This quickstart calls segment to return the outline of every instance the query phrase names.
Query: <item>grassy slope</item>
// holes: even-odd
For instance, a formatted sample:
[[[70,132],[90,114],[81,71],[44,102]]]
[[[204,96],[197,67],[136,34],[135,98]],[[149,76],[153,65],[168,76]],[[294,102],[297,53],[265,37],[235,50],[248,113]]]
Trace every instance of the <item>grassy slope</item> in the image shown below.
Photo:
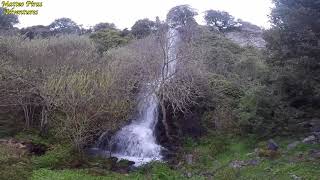
[[[0,146],[0,179],[25,179],[30,176],[32,180],[70,180],[74,179],[85,180],[132,179],[187,179],[187,175],[191,179],[245,179],[294,179],[294,177],[299,177],[303,179],[319,179],[320,175],[320,161],[311,159],[308,154],[311,149],[320,149],[320,145],[310,145],[300,144],[294,150],[286,151],[287,143],[295,141],[282,138],[275,139],[281,145],[281,156],[275,159],[261,158],[258,166],[246,166],[239,169],[231,168],[229,165],[231,161],[238,160],[254,159],[257,157],[247,154],[254,151],[256,147],[261,146],[265,143],[255,143],[256,141],[250,138],[245,139],[228,137],[207,137],[196,142],[192,140],[187,140],[182,154],[193,154],[193,163],[189,165],[181,160],[180,165],[170,168],[167,164],[157,163],[149,165],[129,174],[121,174],[108,171],[98,167],[94,167],[82,169],[67,169],[60,165],[57,160],[61,161],[63,157],[67,158],[71,156],[62,146],[58,146],[42,157],[24,158],[18,158],[12,151]]]

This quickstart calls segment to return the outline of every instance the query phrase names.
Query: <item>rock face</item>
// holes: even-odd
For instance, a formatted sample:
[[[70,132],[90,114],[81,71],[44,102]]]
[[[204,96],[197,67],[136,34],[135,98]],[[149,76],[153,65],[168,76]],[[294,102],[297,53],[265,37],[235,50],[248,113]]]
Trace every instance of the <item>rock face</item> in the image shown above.
[[[265,48],[266,44],[265,40],[263,38],[263,30],[259,27],[250,23],[241,21],[242,26],[238,28],[240,29],[230,31],[225,33],[224,33],[227,38],[233,41],[241,46],[253,46],[257,48],[261,49]]]

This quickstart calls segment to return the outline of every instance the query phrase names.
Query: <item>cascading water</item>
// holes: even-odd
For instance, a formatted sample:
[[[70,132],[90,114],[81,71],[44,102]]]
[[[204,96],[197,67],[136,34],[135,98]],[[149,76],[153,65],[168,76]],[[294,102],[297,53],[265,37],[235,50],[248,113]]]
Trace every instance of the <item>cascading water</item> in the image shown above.
[[[156,141],[155,133],[154,132],[156,124],[158,120],[158,100],[156,94],[152,90],[149,83],[142,92],[140,92],[139,103],[137,108],[138,112],[137,118],[128,125],[124,127],[113,136],[111,141],[112,145],[112,155],[120,159],[126,159],[135,162],[135,167],[155,160],[162,160],[161,152],[162,148]],[[168,41],[168,57],[166,66],[163,72],[167,78],[172,75],[175,71],[176,67],[176,48],[178,40],[178,33],[176,29],[170,28],[167,35]],[[160,81],[156,81],[151,84],[160,87]]]

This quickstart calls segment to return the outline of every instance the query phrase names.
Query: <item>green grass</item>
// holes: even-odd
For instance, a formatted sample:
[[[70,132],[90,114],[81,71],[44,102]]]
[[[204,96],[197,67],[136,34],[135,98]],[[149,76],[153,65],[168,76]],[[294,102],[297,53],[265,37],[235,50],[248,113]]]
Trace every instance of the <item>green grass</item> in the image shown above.
[[[56,170],[42,169],[34,170],[31,179],[34,180],[71,180],[75,179],[80,180],[112,180],[116,179],[140,180],[146,179],[159,180],[170,180],[183,179],[183,176],[176,171],[170,169],[167,165],[160,163],[156,163],[147,166],[138,170],[138,171],[127,174],[121,174],[101,169],[93,168],[77,170],[75,169]]]
[[[154,163],[147,165],[127,174],[122,174],[110,171],[104,160],[88,160],[88,165],[77,169],[72,169],[67,164],[77,156],[73,156],[69,146],[63,145],[53,145],[45,155],[39,157],[25,158],[27,157],[18,158],[14,152],[1,146],[0,147],[0,179],[24,179],[28,178],[34,180],[71,180],[75,179],[84,180],[104,180],[115,179],[142,180],[146,179],[159,180],[178,180],[186,179],[203,180],[207,179],[236,180],[256,180],[293,179],[297,177],[308,180],[318,180],[320,176],[320,160],[310,159],[309,151],[312,149],[320,149],[320,145],[314,145],[300,144],[295,148],[289,151],[286,148],[288,144],[295,141],[295,139],[283,138],[275,138],[275,140],[280,146],[281,156],[274,159],[264,158],[259,159],[260,163],[255,166],[247,166],[239,168],[233,168],[229,166],[230,162],[237,160],[241,160],[256,159],[258,156],[250,155],[257,147],[262,148],[266,145],[266,141],[258,141],[254,138],[243,138],[228,136],[216,136],[204,137],[198,140],[187,139],[179,159],[180,164],[173,166],[163,163]],[[194,162],[190,165],[185,162],[183,157],[187,154],[192,154]]]
[[[18,151],[10,147],[0,144],[0,180],[15,180],[26,179],[31,176],[32,170],[30,166],[30,160],[21,153],[21,151]]]
[[[187,140],[186,145],[186,152],[194,155],[196,154],[195,162],[191,165],[183,164],[183,166],[176,169],[182,173],[185,171],[190,172],[195,175],[199,175],[204,178],[210,178],[207,176],[201,176],[202,172],[210,173],[213,179],[241,179],[245,180],[250,179],[257,179],[262,180],[267,179],[292,179],[295,177],[299,177],[302,179],[319,179],[320,175],[320,160],[310,159],[308,152],[312,149],[320,149],[320,144],[316,145],[300,144],[292,150],[288,151],[286,148],[288,144],[296,140],[285,138],[275,138],[275,140],[280,146],[281,156],[275,159],[261,158],[249,154],[253,152],[256,147],[262,147],[266,145],[266,141],[260,142],[253,138],[226,137],[221,145],[221,138],[217,137],[211,137],[208,139],[204,138],[197,142],[192,143],[192,140]],[[233,168],[229,166],[230,162],[237,160],[243,160],[256,159],[259,158],[259,165],[253,166],[247,166],[240,168]],[[216,154],[211,153],[210,147],[214,147],[211,143],[223,150]]]

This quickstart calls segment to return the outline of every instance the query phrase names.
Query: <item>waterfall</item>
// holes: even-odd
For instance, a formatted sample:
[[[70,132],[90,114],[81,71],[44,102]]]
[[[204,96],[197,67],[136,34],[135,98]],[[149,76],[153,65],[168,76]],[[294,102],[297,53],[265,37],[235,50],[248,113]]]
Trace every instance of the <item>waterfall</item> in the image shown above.
[[[135,166],[137,166],[153,161],[162,159],[161,152],[163,148],[161,145],[157,144],[155,134],[155,127],[157,123],[158,119],[158,106],[159,102],[155,93],[150,86],[151,85],[159,87],[160,81],[155,80],[155,82],[148,83],[140,93],[139,98],[138,97],[139,102],[137,108],[138,113],[136,118],[129,125],[125,126],[120,130],[113,136],[111,141],[112,145],[112,155],[120,159],[126,159],[135,162]],[[167,63],[163,73],[164,73],[166,77],[172,76],[175,71],[176,65],[176,47],[178,39],[178,33],[176,29],[170,28],[167,34],[168,42],[167,43],[168,50]]]

